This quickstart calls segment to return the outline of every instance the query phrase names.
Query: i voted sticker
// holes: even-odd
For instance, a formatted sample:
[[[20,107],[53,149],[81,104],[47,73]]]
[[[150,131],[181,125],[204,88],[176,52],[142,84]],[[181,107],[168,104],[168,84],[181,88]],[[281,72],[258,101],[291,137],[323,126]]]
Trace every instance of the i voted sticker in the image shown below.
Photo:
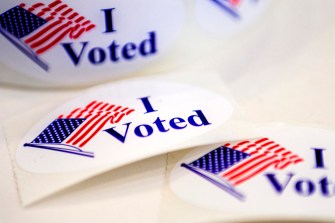
[[[232,34],[240,31],[244,29],[262,15],[265,8],[268,3],[267,1],[257,0],[210,0],[206,1],[200,0],[196,0],[195,10],[196,18],[201,27],[210,33],[221,36],[228,36]]]
[[[221,125],[229,119],[233,113],[233,108],[228,99],[211,91],[186,84],[167,81],[149,80],[128,80],[95,88],[76,99],[64,105],[46,117],[30,130],[22,141],[16,153],[17,162],[20,167],[28,171],[39,173],[57,173],[74,171],[103,166],[115,167],[134,161],[176,149],[176,145],[183,142],[199,136],[212,130]]]
[[[183,200],[197,206],[229,213],[235,213],[242,212],[260,217],[287,218],[298,218],[302,219],[312,217],[322,218],[327,217],[335,217],[334,211],[335,199],[335,188],[334,181],[335,165],[333,161],[335,157],[335,132],[323,129],[284,125],[284,126],[263,127],[256,130],[261,137],[230,142],[226,142],[215,148],[204,148],[192,151],[176,164],[171,173],[169,184],[173,192]]]
[[[182,28],[184,19],[184,7],[182,1],[172,0],[144,1],[104,0],[97,1],[91,0],[86,1],[56,0],[27,0],[22,2],[16,1],[1,1],[0,6],[0,45],[3,53],[0,54],[0,62],[21,73],[42,81],[46,81],[61,84],[80,84],[119,76],[137,70],[160,56],[175,42]]]

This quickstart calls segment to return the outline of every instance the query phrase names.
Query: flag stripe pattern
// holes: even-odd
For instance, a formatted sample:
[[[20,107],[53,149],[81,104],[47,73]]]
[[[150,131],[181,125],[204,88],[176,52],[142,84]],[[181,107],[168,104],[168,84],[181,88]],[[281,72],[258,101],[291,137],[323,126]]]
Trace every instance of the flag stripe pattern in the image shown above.
[[[61,115],[43,130],[31,143],[36,144],[44,143],[49,144],[60,144],[72,146],[76,148],[80,148],[86,145],[107,123],[115,124],[121,121],[123,117],[124,117],[135,111],[127,107],[118,106],[113,104],[95,101],[93,101],[82,108],[77,108],[65,115]]]
[[[82,108],[77,108],[72,111],[68,114],[59,116],[59,119],[84,119],[85,121],[66,139],[65,143],[75,146],[82,147],[86,145],[108,122],[112,124],[118,123],[126,116],[135,111],[127,107],[118,106],[114,104],[107,103],[95,101],[93,101],[86,106]]]
[[[261,138],[263,139],[248,140],[232,143],[228,143],[208,153],[196,160],[188,164],[189,165],[209,172],[223,178],[235,186],[236,186],[244,182],[261,173],[270,167],[281,170],[292,164],[296,164],[303,161],[303,159],[275,142],[267,138]]]
[[[282,170],[286,167],[291,164],[295,164],[304,160],[273,141],[267,138],[263,138],[258,140],[252,141],[243,141],[234,145],[227,144],[224,146],[232,146],[233,149],[241,151],[250,154],[250,158],[244,162],[239,163],[227,171],[222,174],[223,177],[231,182],[235,185],[240,184],[256,175],[260,173],[272,165],[276,169]]]
[[[41,54],[53,47],[66,37],[73,39],[77,39],[81,36],[95,27],[95,25],[66,4],[59,0],[55,0],[47,5],[43,3],[37,3],[31,6],[30,7],[23,3],[10,9],[4,13],[0,15],[0,26],[17,38],[21,39],[25,44],[37,54]]]
[[[35,14],[39,17],[47,21],[47,24],[42,29],[38,31],[28,38],[25,38],[24,42],[38,54],[43,53],[60,42],[63,38],[68,37],[72,39],[76,39],[80,37],[84,32],[87,32],[96,26],[87,20],[72,8],[67,5],[60,0],[56,0],[51,3],[47,5],[41,3],[37,3],[30,7],[26,7],[28,11]],[[24,3],[20,7],[25,7]]]

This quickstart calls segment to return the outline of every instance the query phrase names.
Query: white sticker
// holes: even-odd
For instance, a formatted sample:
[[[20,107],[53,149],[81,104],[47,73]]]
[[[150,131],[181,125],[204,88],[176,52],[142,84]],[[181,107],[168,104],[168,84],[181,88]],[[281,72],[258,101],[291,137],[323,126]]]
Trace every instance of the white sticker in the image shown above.
[[[27,133],[17,151],[17,161],[20,167],[28,171],[40,173],[55,173],[72,171],[107,165],[115,167],[137,160],[166,152],[174,148],[173,146],[208,132],[219,126],[230,118],[233,112],[233,107],[227,99],[210,91],[189,85],[174,82],[146,80],[128,80],[95,88],[61,107],[40,122]]]
[[[177,0],[159,0],[155,1],[147,0],[136,1],[122,0],[90,0],[86,1],[56,0],[32,0],[16,1],[1,1],[0,6],[0,42],[1,50],[6,53],[0,54],[0,62],[22,73],[41,81],[47,81],[62,84],[72,84],[89,83],[93,80],[97,81],[109,77],[117,76],[134,71],[163,54],[176,41],[184,23],[184,6],[182,2]]]
[[[228,213],[241,213],[254,215],[258,217],[299,218],[305,219],[311,216],[320,218],[325,217],[335,217],[334,207],[335,203],[335,132],[321,129],[293,126],[277,126],[275,127],[263,127],[257,130],[264,138],[249,139],[225,143],[218,147],[194,150],[184,157],[172,170],[169,182],[172,191],[183,200],[195,205]]]
[[[206,30],[211,33],[216,34],[220,36],[227,36],[231,34],[235,33],[245,28],[250,24],[251,24],[260,16],[261,16],[268,1],[254,0],[209,0],[205,1],[201,0],[197,0],[195,8],[196,17],[199,24]]]

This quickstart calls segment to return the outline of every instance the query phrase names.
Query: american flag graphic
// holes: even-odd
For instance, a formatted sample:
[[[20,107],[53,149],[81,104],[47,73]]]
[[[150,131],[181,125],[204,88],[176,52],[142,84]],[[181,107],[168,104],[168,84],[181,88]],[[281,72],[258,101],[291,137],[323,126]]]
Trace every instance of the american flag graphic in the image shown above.
[[[228,192],[237,198],[242,200],[244,199],[244,195],[237,191],[235,187],[258,175],[270,167],[281,170],[292,164],[296,164],[303,161],[303,159],[275,142],[267,138],[261,138],[263,139],[247,140],[234,143],[228,143],[211,151],[203,156],[187,164],[183,163],[182,166],[195,173],[224,190]]]
[[[40,2],[28,7],[24,2],[8,10],[0,15],[0,33],[4,36],[20,50],[42,68],[47,71],[49,67],[46,63],[39,58],[39,55],[45,53],[65,38],[68,37],[75,40],[82,36],[84,33],[89,31],[95,27],[95,25],[66,4],[60,0],[56,0],[47,5]]]
[[[48,126],[30,143],[23,144],[25,145],[23,146],[52,150],[80,155],[94,158],[94,152],[83,151],[82,148],[98,133],[99,133],[104,126],[109,123],[114,124],[118,123],[126,116],[135,111],[133,109],[108,103],[93,101],[82,108],[77,108],[65,115],[61,115]]]
[[[240,19],[241,16],[239,10],[240,5],[243,4],[244,1],[248,1],[247,0],[210,0],[218,6],[232,17],[236,19]],[[259,0],[249,0],[249,1],[256,2]]]

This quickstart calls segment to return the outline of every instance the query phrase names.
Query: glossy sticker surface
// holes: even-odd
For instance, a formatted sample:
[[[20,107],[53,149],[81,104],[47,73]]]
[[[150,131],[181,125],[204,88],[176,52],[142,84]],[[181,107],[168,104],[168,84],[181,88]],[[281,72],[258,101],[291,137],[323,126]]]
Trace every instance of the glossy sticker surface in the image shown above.
[[[233,113],[233,108],[229,100],[222,96],[205,89],[177,82],[146,80],[128,80],[95,88],[76,99],[64,105],[44,118],[31,129],[24,138],[17,151],[16,155],[19,166],[28,171],[42,173],[55,173],[86,169],[101,166],[116,166],[169,151],[175,148],[177,144],[191,139],[216,128],[229,119]]]
[[[311,217],[334,217],[335,191],[334,179],[335,167],[333,160],[335,159],[335,132],[323,129],[284,125],[285,126],[268,126],[256,130],[262,137],[251,139],[244,139],[232,142],[226,142],[215,148],[205,148],[192,151],[176,164],[171,174],[170,181],[170,188],[181,199],[196,206],[229,213],[241,213],[255,215],[259,217],[284,218],[296,218],[301,219]]]
[[[176,0],[168,1],[164,0],[152,1],[147,0],[141,1],[104,0],[98,1],[45,0],[37,1],[27,0],[25,1],[1,1],[0,6],[0,44],[2,51],[0,58],[1,64],[38,80],[52,82],[60,84],[77,84],[100,80],[109,77],[115,77],[135,71],[164,54],[177,38],[182,28],[184,19],[184,7],[182,2]]]

